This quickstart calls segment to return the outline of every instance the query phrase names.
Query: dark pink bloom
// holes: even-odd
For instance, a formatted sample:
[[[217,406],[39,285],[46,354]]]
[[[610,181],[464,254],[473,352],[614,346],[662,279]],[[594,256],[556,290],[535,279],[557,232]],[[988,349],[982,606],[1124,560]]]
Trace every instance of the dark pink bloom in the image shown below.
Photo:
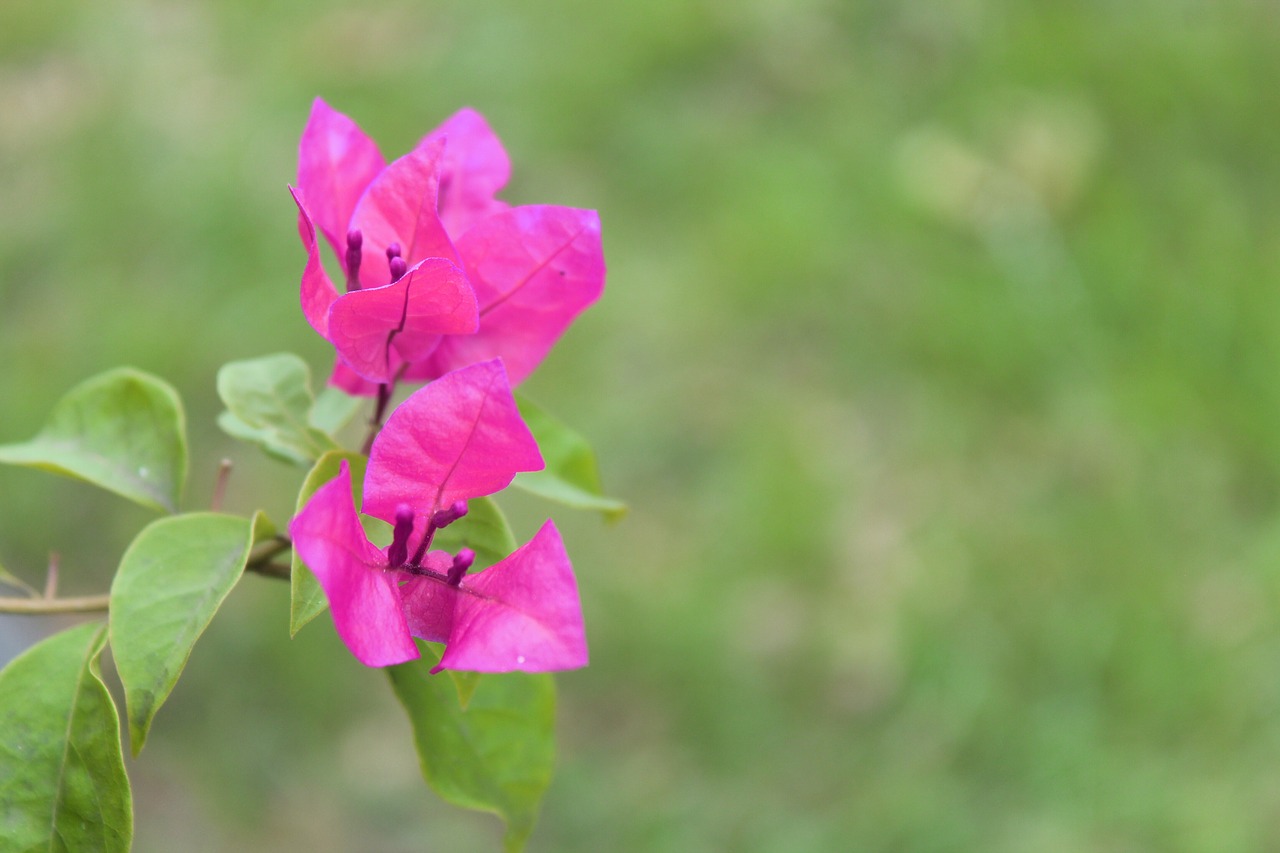
[[[304,312],[313,326],[336,346],[340,360],[330,381],[353,393],[370,394],[395,375],[414,381],[430,380],[468,364],[501,356],[516,384],[533,370],[577,315],[601,296],[605,273],[598,218],[594,211],[552,206],[510,207],[495,197],[509,179],[510,163],[502,144],[479,112],[464,108],[422,139],[412,151],[387,166],[374,143],[349,119],[317,98],[300,142],[297,200],[300,212],[300,233],[309,257],[301,288]],[[392,299],[379,301],[379,311],[364,313],[359,344],[334,328],[329,313],[341,302],[360,291],[395,281],[395,272],[382,257],[400,256],[409,270],[431,257],[447,260],[419,272],[399,314]],[[348,297],[339,297],[320,262],[316,228],[332,245],[347,281]],[[456,310],[441,316],[431,312],[454,297],[459,280],[469,280],[478,314],[470,328],[463,327],[467,307],[459,296]],[[369,350],[374,339],[394,332],[380,356]],[[420,318],[410,331],[400,327],[401,314]],[[419,311],[418,299],[434,307]]]
[[[394,411],[374,443],[364,484],[363,513],[394,524],[394,541],[384,550],[369,543],[351,499],[350,472],[344,463],[339,477],[317,490],[289,527],[296,550],[325,590],[337,632],[358,659],[369,666],[385,666],[419,657],[412,636],[447,643],[440,667],[481,671],[545,671],[585,666],[587,653],[576,583],[556,527],[549,521],[530,542],[480,574],[465,575],[474,555],[428,551],[434,531],[465,514],[465,500],[505,489],[516,473],[544,467],[535,442],[521,420],[501,362],[489,361],[451,372],[417,392]]]
[[[479,310],[479,329],[475,334],[446,336],[426,360],[409,368],[408,377],[429,379],[478,360],[501,357],[517,385],[535,369],[576,316],[601,296],[605,275],[599,220],[595,211],[537,205],[512,208],[481,220],[459,238],[457,246],[464,268],[473,287]]]
[[[478,311],[473,290],[462,271],[447,257],[426,256],[396,275],[381,286],[357,287],[339,296],[323,266],[314,226],[302,201],[295,192],[294,198],[299,210],[299,231],[308,255],[300,287],[303,313],[316,331],[335,345],[341,362],[362,379],[375,384],[391,382],[402,365],[425,358],[437,347],[442,335],[469,334],[478,329]],[[407,265],[403,255],[395,254],[388,261],[389,270],[397,270],[394,260]]]

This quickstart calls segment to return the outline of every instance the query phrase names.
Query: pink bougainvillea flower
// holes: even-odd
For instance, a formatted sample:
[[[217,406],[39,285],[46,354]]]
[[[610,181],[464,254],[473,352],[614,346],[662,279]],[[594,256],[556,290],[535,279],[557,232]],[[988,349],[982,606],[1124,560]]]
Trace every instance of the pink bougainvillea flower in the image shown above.
[[[499,139],[480,113],[470,108],[463,108],[426,136],[420,144],[428,144],[440,140],[447,142],[441,167],[438,203],[438,211],[448,233],[461,236],[474,222],[507,209],[508,205],[494,197],[506,186],[510,173],[509,158]]]
[[[384,550],[368,542],[351,499],[350,474],[345,462],[337,478],[318,489],[289,526],[296,550],[324,589],[338,634],[357,658],[368,666],[385,666],[419,657],[412,636],[447,644],[438,668],[480,671],[545,671],[580,667],[588,658],[574,573],[554,524],[548,521],[529,543],[481,573],[465,574],[475,556],[464,549],[456,555],[428,550],[436,530],[466,514],[465,500],[504,489],[517,472],[541,469],[543,463],[534,440],[520,418],[501,362],[490,360],[447,374],[414,394],[393,412],[372,448],[364,485],[363,512],[394,525],[393,542]]]
[[[482,220],[461,236],[457,245],[465,270],[475,292],[479,310],[479,328],[476,334],[447,336],[424,362],[410,366],[407,376],[412,379],[430,379],[479,360],[502,358],[515,384],[529,376],[576,317],[602,294],[605,274],[598,215],[593,211],[565,207],[536,205],[515,207]]]
[[[317,332],[334,344],[344,366],[361,380],[376,383],[390,382],[402,365],[423,359],[437,347],[442,335],[473,333],[478,328],[478,312],[474,292],[461,271],[445,258],[428,258],[405,270],[402,263],[389,265],[400,275],[389,284],[338,294],[321,264],[315,231],[305,210],[299,201],[299,228],[309,255],[302,279],[301,297],[304,314]]]
[[[503,357],[513,382],[519,383],[536,367],[578,314],[601,296],[605,274],[598,216],[593,211],[553,206],[510,207],[495,196],[507,183],[511,165],[501,142],[478,111],[463,108],[422,139],[411,152],[386,166],[375,143],[349,118],[316,99],[300,143],[297,200],[300,211],[300,233],[309,257],[302,284],[302,303],[309,322],[334,343],[340,358],[330,381],[351,393],[370,395],[392,375],[412,381],[430,380],[461,366],[496,357]],[[432,257],[455,263],[474,289],[478,305],[477,327],[432,330],[425,320],[408,336],[396,322],[400,315],[388,309],[361,324],[361,344],[328,333],[329,313],[340,299],[320,264],[315,228],[325,235],[339,258],[349,292],[382,286],[397,277],[380,258],[398,256],[409,269]],[[397,333],[398,349],[387,345],[379,355],[368,349],[378,330]],[[431,274],[456,279],[454,272],[438,265]]]

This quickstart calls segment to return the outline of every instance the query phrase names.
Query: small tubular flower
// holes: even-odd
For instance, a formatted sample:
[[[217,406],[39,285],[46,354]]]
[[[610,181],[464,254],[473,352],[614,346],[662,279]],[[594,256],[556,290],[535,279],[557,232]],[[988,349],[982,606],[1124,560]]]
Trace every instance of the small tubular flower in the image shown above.
[[[465,574],[475,556],[465,549],[456,555],[429,550],[435,531],[465,514],[465,501],[503,489],[518,472],[541,469],[543,463],[535,442],[521,420],[502,363],[490,360],[445,375],[412,395],[394,411],[374,443],[364,484],[363,513],[394,524],[394,541],[384,550],[367,540],[351,498],[350,471],[344,462],[338,477],[318,489],[289,526],[296,550],[325,591],[337,632],[354,655],[368,666],[385,666],[419,657],[412,636],[447,644],[437,669],[549,671],[586,665],[587,652],[580,605],[572,567],[555,526],[549,521],[529,542],[482,573]]]

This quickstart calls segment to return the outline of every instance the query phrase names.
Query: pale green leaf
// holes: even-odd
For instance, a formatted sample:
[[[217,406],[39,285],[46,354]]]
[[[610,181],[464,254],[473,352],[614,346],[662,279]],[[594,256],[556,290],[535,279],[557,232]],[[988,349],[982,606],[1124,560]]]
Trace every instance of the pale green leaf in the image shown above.
[[[219,416],[218,425],[232,436],[258,445],[274,457],[297,464],[308,465],[326,451],[337,447],[325,431],[312,423],[312,412],[315,401],[312,393],[309,368],[301,358],[288,352],[269,356],[226,363],[217,374],[217,392],[228,409]]]
[[[331,436],[347,424],[363,404],[368,402],[369,398],[353,396],[333,386],[326,385],[317,395],[309,416],[311,425]]]
[[[0,446],[0,462],[38,468],[81,479],[146,506],[175,513],[187,471],[185,418],[179,397],[172,387],[158,378],[130,368],[120,368],[98,375],[76,386],[56,404],[42,430],[30,441]]]
[[[0,674],[0,841],[6,851],[71,851],[87,853],[122,853],[129,850],[133,834],[131,793],[123,762],[118,713],[100,674],[99,658],[107,632],[101,623],[87,623],[47,638],[11,662]]]
[[[142,749],[155,714],[172,690],[196,642],[242,574],[252,545],[254,524],[247,518],[211,513],[195,513],[161,519],[146,527],[132,542],[123,557],[110,592],[110,629],[113,654],[125,693],[132,750],[135,755]]]

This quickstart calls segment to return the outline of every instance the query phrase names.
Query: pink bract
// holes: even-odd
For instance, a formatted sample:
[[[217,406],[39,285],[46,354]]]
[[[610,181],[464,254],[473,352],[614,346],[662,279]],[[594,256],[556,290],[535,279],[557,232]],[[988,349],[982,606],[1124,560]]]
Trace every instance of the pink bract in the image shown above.
[[[307,200],[313,219],[341,259],[345,250],[347,229],[358,200],[372,180],[385,168],[385,162],[375,142],[366,135],[353,120],[329,107],[322,99],[316,97],[299,145],[297,185]]]
[[[417,547],[427,520],[434,512],[457,501],[494,493],[508,486],[517,472],[543,469],[544,463],[534,438],[519,415],[502,362],[496,360],[478,364],[447,374],[416,392],[394,410],[372,445],[366,476],[362,512],[394,524],[398,505],[408,503],[415,512],[415,533],[409,544],[410,551]]]
[[[297,192],[291,189],[291,194],[299,211],[298,230],[307,254],[307,260],[301,281],[300,292],[302,308],[305,317],[319,335],[328,339],[329,310],[339,296],[321,262],[316,232],[312,219],[299,197]]]
[[[448,336],[433,353],[424,367],[409,372],[412,378],[431,378],[479,360],[502,357],[515,385],[529,376],[576,317],[602,295],[605,273],[598,216],[594,211],[554,206],[523,206],[498,213],[476,224],[457,244],[479,305],[479,328],[476,334]]]
[[[300,290],[305,314],[313,327],[335,344],[339,358],[330,382],[353,394],[373,395],[394,369],[405,368],[398,377],[410,381],[429,380],[476,361],[502,356],[516,384],[529,375],[580,312],[600,297],[605,275],[598,216],[592,211],[553,206],[510,207],[495,197],[509,179],[510,163],[501,142],[480,113],[465,107],[424,137],[412,151],[387,166],[372,140],[350,119],[317,99],[299,145],[298,187],[294,195],[300,211],[299,232],[309,255]],[[390,280],[385,256],[389,247],[397,247],[409,268],[431,257],[454,261],[475,291],[480,313],[475,327],[457,331],[438,329],[414,340],[400,339],[397,352],[372,353],[369,346],[383,334],[399,330],[392,310],[372,315],[361,323],[359,353],[350,336],[330,337],[331,313],[340,299],[321,265],[315,231],[325,233],[350,280],[347,233],[359,232],[363,245],[355,249],[360,290],[385,286]]]
[[[391,284],[352,291],[336,298],[330,305],[327,336],[350,369],[369,382],[380,383],[392,382],[401,365],[425,359],[438,345],[442,336],[473,333],[478,325],[477,307],[473,290],[460,270],[445,258],[429,257],[409,269],[404,276]]]
[[[422,145],[441,139],[449,140],[442,165],[439,204],[440,216],[450,234],[460,235],[478,220],[506,209],[508,205],[494,197],[508,182],[510,171],[509,158],[499,139],[480,113],[470,108],[462,108],[423,139]]]
[[[519,471],[539,470],[543,463],[532,437],[520,418],[501,362],[489,361],[449,373],[409,397],[390,417],[373,446],[364,486],[364,513],[395,523],[412,517],[412,532],[403,541],[398,562],[414,554],[404,565],[391,566],[387,552],[368,542],[352,500],[349,467],[343,461],[338,477],[316,491],[288,528],[300,558],[315,575],[327,597],[337,633],[358,659],[370,666],[386,666],[419,657],[412,636],[447,643],[438,669],[550,671],[586,665],[587,652],[576,582],[557,529],[549,521],[529,543],[481,573],[451,578],[456,559],[441,551],[427,551],[434,518],[443,507],[503,489]]]
[[[387,283],[387,270],[383,262],[388,247],[398,243],[407,264],[411,266],[427,258],[444,258],[455,262],[458,256],[438,214],[440,170],[445,141],[441,138],[419,146],[383,169],[369,184],[357,203],[350,221],[350,228],[362,232],[366,262],[360,267],[360,283],[362,288],[376,287]]]
[[[381,667],[417,658],[418,653],[401,611],[401,596],[394,573],[386,571],[387,562],[383,552],[367,540],[353,505],[349,469],[344,460],[337,477],[317,490],[289,526],[289,533],[300,558],[316,577],[328,600],[336,631],[357,659],[369,666]]]
[[[589,662],[576,579],[555,523],[548,520],[530,541],[503,560],[480,573],[467,576],[458,587],[450,587],[428,577],[415,577],[401,588],[409,629],[414,636],[447,643],[444,655],[432,672],[447,669],[487,672],[552,671],[583,667]]]

